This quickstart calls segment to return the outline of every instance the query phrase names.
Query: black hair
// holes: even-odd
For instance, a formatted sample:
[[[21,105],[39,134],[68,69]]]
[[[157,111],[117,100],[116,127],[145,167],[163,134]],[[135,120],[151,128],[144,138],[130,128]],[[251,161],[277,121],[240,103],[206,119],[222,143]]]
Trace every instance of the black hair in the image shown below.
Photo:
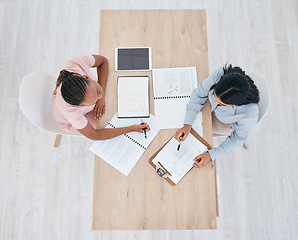
[[[224,72],[219,81],[214,87],[215,93],[223,103],[230,105],[237,105],[235,106],[245,105],[251,103],[258,103],[260,99],[259,96],[259,91],[251,78],[247,75],[245,73],[240,67],[234,67],[230,64],[229,66],[225,65],[223,68]]]
[[[78,106],[79,105],[83,102],[86,94],[87,85],[89,84],[88,80],[80,76],[74,75],[70,72],[66,70],[62,70],[57,80],[56,84],[56,88],[53,94],[55,95],[57,92],[57,88],[62,82],[61,89],[61,93],[64,100],[68,103],[72,105]]]

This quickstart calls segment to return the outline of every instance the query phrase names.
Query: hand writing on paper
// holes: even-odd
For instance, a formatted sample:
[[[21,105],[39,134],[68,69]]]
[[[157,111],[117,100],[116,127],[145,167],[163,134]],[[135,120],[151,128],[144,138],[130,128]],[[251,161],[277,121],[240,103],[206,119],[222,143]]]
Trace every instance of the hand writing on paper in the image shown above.
[[[209,153],[210,152],[205,152],[207,153],[203,153],[194,158],[194,164],[193,166],[197,168],[199,168],[205,166],[209,163],[211,162],[211,157]]]
[[[191,129],[191,125],[185,124],[184,127],[181,128],[176,131],[175,136],[174,138],[179,142],[181,142],[185,140],[189,134]],[[183,132],[184,134],[183,138],[182,136],[181,138]]]
[[[142,123],[144,124],[138,124],[132,125],[133,127],[133,131],[142,133],[144,128],[146,132],[150,131],[150,128],[148,124],[146,123]]]

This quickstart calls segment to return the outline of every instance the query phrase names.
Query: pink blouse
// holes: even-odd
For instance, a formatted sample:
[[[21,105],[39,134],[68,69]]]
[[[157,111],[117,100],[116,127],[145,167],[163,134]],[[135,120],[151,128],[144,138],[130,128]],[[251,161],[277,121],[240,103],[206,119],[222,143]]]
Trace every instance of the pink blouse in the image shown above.
[[[77,129],[82,129],[86,127],[88,122],[86,115],[93,110],[95,104],[90,106],[76,106],[68,104],[63,98],[61,94],[61,84],[57,89],[57,94],[52,96],[52,100],[51,107],[53,117],[60,128],[65,131],[71,133],[79,133]],[[95,60],[92,55],[84,55],[82,56],[74,57],[67,62],[64,69],[70,72],[74,72],[82,75],[86,75],[96,81],[96,78],[91,74],[90,68],[94,66]]]

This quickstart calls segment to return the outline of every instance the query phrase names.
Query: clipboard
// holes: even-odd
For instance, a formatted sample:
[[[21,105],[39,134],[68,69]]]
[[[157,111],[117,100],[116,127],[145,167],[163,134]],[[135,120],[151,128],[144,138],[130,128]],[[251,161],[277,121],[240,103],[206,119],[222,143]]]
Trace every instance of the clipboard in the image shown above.
[[[203,144],[207,147],[208,151],[209,150],[212,148],[197,132],[191,128],[191,129],[190,133],[196,138]],[[156,169],[156,165],[153,162],[153,160],[157,155],[164,147],[172,138],[172,136],[160,149],[149,158],[149,163],[154,169],[154,170]],[[172,186],[175,186],[176,184],[168,177],[167,178],[163,178]],[[183,179],[193,168],[193,167],[181,178]]]

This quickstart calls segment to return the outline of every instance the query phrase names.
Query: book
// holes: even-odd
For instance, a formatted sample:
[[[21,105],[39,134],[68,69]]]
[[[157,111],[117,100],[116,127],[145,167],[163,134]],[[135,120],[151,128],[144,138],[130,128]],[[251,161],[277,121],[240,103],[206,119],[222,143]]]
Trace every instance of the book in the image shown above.
[[[190,133],[184,142],[182,141],[178,152],[177,147],[179,143],[174,137],[160,150],[151,162],[156,166],[159,164],[163,166],[168,173],[170,173],[169,179],[175,184],[177,184],[193,167],[193,159],[207,150],[207,147],[199,140]]]
[[[137,117],[148,118],[150,114],[149,103],[149,76],[119,76],[118,79],[117,89],[118,101],[118,118],[126,118]]]
[[[183,126],[185,116],[186,112],[186,106],[188,103],[191,96],[192,91],[197,87],[197,80],[196,67],[186,67],[182,68],[172,68],[154,69],[152,70],[154,103],[155,112],[157,128],[162,129],[166,129],[179,128]],[[197,116],[193,124],[194,127],[201,126],[202,120],[202,116],[201,111]]]
[[[157,134],[159,130],[155,127],[155,117],[152,115],[144,121],[150,126],[150,131],[146,132],[147,138],[145,138],[143,133],[133,132],[127,133],[111,139],[95,141],[90,148],[91,153],[92,152],[109,164],[126,176],[128,175],[142,155],[148,147]],[[141,124],[141,118],[118,119],[116,114],[108,124],[106,128],[114,128],[125,127],[134,124]]]

